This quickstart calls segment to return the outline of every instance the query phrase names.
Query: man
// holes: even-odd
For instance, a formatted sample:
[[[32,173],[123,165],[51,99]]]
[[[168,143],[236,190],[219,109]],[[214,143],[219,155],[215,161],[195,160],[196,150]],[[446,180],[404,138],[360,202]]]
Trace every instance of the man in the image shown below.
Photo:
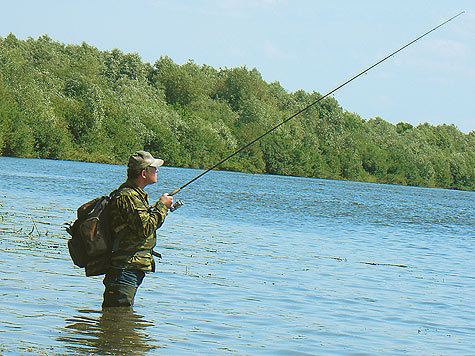
[[[113,243],[111,259],[111,266],[104,278],[105,291],[103,297],[103,307],[132,306],[137,289],[141,284],[146,272],[155,271],[155,265],[153,257],[153,249],[156,243],[156,231],[163,223],[169,209],[172,205],[173,198],[164,193],[155,204],[149,207],[148,196],[144,191],[144,187],[157,182],[157,175],[158,167],[162,166],[163,160],[154,158],[150,153],[143,151],[137,151],[129,157],[126,182],[122,184],[112,196],[109,206],[109,218]]]

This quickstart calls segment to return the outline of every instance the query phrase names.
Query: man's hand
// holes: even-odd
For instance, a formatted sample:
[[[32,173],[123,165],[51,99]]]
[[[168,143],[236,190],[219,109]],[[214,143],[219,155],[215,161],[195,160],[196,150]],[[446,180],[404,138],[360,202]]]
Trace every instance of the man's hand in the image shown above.
[[[160,197],[159,201],[164,204],[167,208],[170,208],[172,206],[173,202],[173,197],[165,193]]]

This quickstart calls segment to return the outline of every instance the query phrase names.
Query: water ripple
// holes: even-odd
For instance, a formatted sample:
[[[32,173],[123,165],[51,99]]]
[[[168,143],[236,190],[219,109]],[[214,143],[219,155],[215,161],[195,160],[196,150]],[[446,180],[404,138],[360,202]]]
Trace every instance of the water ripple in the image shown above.
[[[382,354],[473,354],[475,341],[473,309],[475,292],[473,252],[474,224],[474,194],[467,192],[224,172],[212,172],[182,194],[186,205],[169,216],[160,230],[157,249],[163,255],[156,272],[147,276],[137,295],[134,309],[109,313],[99,310],[103,288],[101,277],[85,278],[82,270],[73,266],[68,255],[63,223],[73,219],[77,206],[116,187],[124,178],[124,167],[74,162],[0,158],[0,350],[1,354],[37,354],[56,355],[125,354],[144,355],[167,354],[311,355],[318,354],[349,355]],[[195,176],[200,171],[162,167],[158,186],[147,188],[152,199]],[[17,172],[21,172],[22,183],[18,184]]]

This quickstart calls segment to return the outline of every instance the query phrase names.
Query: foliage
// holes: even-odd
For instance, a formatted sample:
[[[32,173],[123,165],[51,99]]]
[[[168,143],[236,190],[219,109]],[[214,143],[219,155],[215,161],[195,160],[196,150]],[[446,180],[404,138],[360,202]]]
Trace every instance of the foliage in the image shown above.
[[[152,65],[143,62],[137,53],[125,54],[119,50],[101,51],[85,43],[78,45],[66,45],[54,41],[45,35],[35,39],[20,40],[12,34],[0,40],[0,155],[93,161],[115,163],[124,162],[129,154],[136,149],[145,149],[165,159],[168,165],[180,167],[208,168],[322,96],[318,92],[308,93],[302,90],[290,93],[283,89],[278,82],[266,83],[257,70],[244,67],[217,69],[189,61],[181,66],[165,55]],[[223,164],[219,169],[275,174],[475,190],[475,133],[464,134],[452,125],[432,126],[426,123],[416,126],[403,122],[393,125],[378,117],[366,120],[343,109],[334,98],[329,96]]]

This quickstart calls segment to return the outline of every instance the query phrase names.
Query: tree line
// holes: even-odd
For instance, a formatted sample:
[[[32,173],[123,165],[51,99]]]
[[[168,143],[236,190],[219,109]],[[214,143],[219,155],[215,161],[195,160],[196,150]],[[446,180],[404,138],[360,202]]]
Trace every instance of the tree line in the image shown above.
[[[0,37],[0,154],[4,156],[29,157],[115,163],[124,163],[132,150],[145,149],[164,159],[167,166],[198,168],[208,168],[217,162],[320,97],[318,92],[309,93],[302,90],[288,92],[278,82],[266,83],[257,70],[244,67],[216,69],[206,65],[198,65],[191,60],[181,66],[165,55],[152,64],[143,62],[137,53],[124,53],[119,50],[101,51],[85,43],[75,45],[59,43],[45,35],[35,39],[20,40],[11,34],[4,38]],[[391,124],[378,117],[367,119],[343,109],[333,97],[327,97],[307,111],[223,164],[219,169],[257,173],[262,173],[470,190],[475,188],[475,131],[465,134],[452,125],[433,126],[426,123],[414,127],[408,123]]]

